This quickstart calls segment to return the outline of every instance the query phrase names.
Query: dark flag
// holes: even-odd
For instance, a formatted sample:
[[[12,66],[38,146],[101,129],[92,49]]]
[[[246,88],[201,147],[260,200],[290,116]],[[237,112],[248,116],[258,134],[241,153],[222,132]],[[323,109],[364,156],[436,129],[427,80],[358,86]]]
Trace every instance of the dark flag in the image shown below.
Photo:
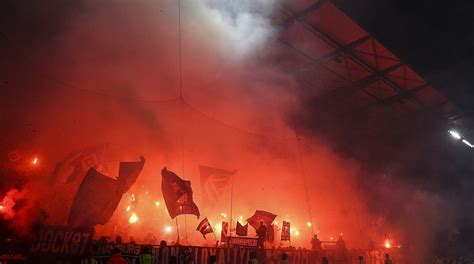
[[[117,180],[104,175],[93,168],[90,168],[80,185],[72,205],[68,219],[68,225],[72,227],[91,227],[97,224],[106,224],[110,219],[113,213],[117,207],[124,193],[128,191],[135,182],[144,165],[144,159],[142,156],[140,162],[124,162],[120,163],[119,175]]]
[[[199,218],[200,214],[199,209],[193,200],[193,192],[191,186],[191,182],[182,179],[173,172],[169,171],[165,168],[162,169],[162,191],[166,206],[170,216],[173,220],[177,216],[183,214],[190,214],[195,215]]]
[[[227,222],[222,222],[221,237],[221,242],[227,242],[228,240],[229,233],[228,231],[229,227],[229,223]]]
[[[20,156],[17,151],[13,151],[8,154],[8,155],[10,162],[15,162],[19,160],[20,158]]]
[[[51,177],[53,183],[64,183],[68,184],[73,182],[80,181],[82,176],[92,167],[99,171],[103,170],[102,162],[104,153],[107,145],[102,143],[101,145],[88,148],[78,152],[72,153],[67,156],[56,164]]]
[[[274,236],[275,232],[274,229],[274,225],[272,224],[273,225],[269,225],[267,229],[267,233],[266,237],[268,242],[273,243],[274,241]]]
[[[207,218],[207,217],[201,221],[196,229],[197,231],[201,232],[201,233],[205,239],[206,239],[205,235],[214,232]]]
[[[290,222],[283,221],[281,235],[281,241],[290,241],[290,233],[291,229],[290,228]]]
[[[273,214],[269,212],[258,210],[257,209],[253,216],[247,219],[247,222],[256,230],[258,230],[260,226],[260,222],[263,222],[264,225],[268,227],[269,226],[272,224],[277,215]]]
[[[237,221],[236,230],[236,234],[239,236],[247,236],[248,232],[248,223],[244,226],[241,225],[240,222]]]
[[[217,202],[221,195],[225,192],[227,187],[229,186],[232,175],[235,174],[235,171],[229,171],[221,169],[204,166],[199,165],[200,172],[201,186],[203,194],[203,200],[209,203],[213,204]]]

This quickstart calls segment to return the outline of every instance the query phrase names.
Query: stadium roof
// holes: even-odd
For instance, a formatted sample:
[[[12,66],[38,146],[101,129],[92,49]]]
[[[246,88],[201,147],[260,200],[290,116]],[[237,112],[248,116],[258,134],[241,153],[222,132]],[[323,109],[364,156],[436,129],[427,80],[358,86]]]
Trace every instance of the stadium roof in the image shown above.
[[[368,112],[370,116],[375,118],[398,117],[423,112],[431,112],[443,119],[452,119],[461,115],[461,111],[441,93],[423,78],[409,65],[403,62],[395,55],[350,18],[329,0],[285,0],[281,7],[272,14],[273,23],[279,26],[280,31],[276,43],[278,52],[273,53],[273,59],[287,71],[293,73],[301,86],[317,90],[317,98],[336,98],[350,112],[359,110]]]

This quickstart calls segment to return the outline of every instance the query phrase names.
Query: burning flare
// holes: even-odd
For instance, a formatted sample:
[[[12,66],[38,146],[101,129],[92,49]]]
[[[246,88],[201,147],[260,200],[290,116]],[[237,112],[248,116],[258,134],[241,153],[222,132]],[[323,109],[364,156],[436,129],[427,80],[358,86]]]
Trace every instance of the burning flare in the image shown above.
[[[386,239],[384,245],[386,249],[390,249],[391,247],[391,245],[390,240]]]
[[[137,213],[132,213],[129,219],[129,223],[132,224],[136,223],[136,221],[137,223],[139,219],[137,215],[135,214]]]

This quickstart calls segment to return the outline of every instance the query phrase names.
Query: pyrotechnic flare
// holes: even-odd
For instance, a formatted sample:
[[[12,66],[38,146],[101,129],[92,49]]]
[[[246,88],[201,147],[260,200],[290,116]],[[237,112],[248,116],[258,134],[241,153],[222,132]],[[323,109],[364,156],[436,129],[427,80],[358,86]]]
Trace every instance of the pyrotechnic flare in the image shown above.
[[[16,189],[12,189],[7,192],[5,196],[0,203],[0,213],[4,219],[11,219],[15,216],[16,212],[14,208],[18,200],[22,199],[25,195],[26,193],[24,190],[20,191]]]
[[[136,221],[137,223],[139,219],[137,215],[135,214],[137,213],[132,213],[129,219],[129,223],[132,224],[136,223]]]
[[[384,244],[385,248],[390,249],[391,247],[391,245],[390,240],[386,239]]]

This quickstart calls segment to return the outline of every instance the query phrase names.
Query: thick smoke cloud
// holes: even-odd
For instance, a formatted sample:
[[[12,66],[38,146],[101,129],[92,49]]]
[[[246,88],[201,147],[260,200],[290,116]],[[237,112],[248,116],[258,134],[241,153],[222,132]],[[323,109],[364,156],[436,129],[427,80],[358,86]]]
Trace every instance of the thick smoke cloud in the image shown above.
[[[438,194],[439,189],[422,188],[422,183],[429,180],[412,177],[420,159],[409,160],[415,155],[405,156],[415,139],[403,137],[420,128],[421,124],[405,130],[397,129],[414,123],[372,121],[367,132],[368,115],[343,115],[344,111],[334,108],[334,101],[319,99],[312,101],[315,91],[302,89],[292,76],[280,69],[272,57],[278,32],[267,17],[279,5],[278,1],[181,1],[182,94],[184,103],[180,99],[177,1],[117,1],[77,1],[66,4],[36,1],[27,4],[16,1],[5,1],[2,5],[1,32],[7,37],[1,40],[4,58],[0,66],[4,92],[1,97],[3,122],[8,129],[2,131],[1,149],[6,167],[11,168],[7,155],[16,149],[25,161],[16,164],[15,170],[24,172],[21,182],[30,195],[30,208],[43,208],[49,212],[49,224],[64,224],[68,211],[63,201],[71,201],[76,186],[48,185],[50,174],[55,163],[71,153],[94,145],[109,143],[104,155],[108,176],[117,175],[118,161],[137,159],[142,153],[148,160],[132,192],[127,193],[110,223],[97,229],[99,235],[133,236],[140,241],[151,231],[160,239],[175,240],[175,235],[164,233],[164,226],[176,226],[164,212],[163,203],[156,207],[155,201],[162,201],[160,186],[160,169],[165,166],[192,181],[198,205],[203,204],[199,181],[199,164],[237,170],[233,215],[247,217],[256,209],[264,209],[280,215],[277,221],[288,220],[302,233],[295,245],[308,246],[311,230],[305,224],[310,220],[307,203],[311,205],[314,229],[325,240],[342,232],[351,247],[365,247],[370,236],[380,244],[385,232],[403,243],[418,237],[424,242],[429,241],[431,228],[437,229],[441,219],[429,227],[422,225],[424,217],[436,220],[436,210],[448,208],[446,199]],[[228,191],[214,208],[203,208],[203,213],[215,224],[222,220],[221,213],[229,214],[229,195]],[[193,230],[198,221],[190,217],[180,217],[181,236],[188,232],[190,242],[205,243]],[[127,222],[132,193],[138,197],[136,211],[139,223],[132,226]],[[14,187],[20,179],[4,172],[3,194]],[[39,168],[32,168],[29,159],[34,155],[40,156]],[[408,232],[414,222],[420,225],[419,232]],[[304,192],[303,175],[307,182],[308,198]],[[421,170],[419,175],[429,175],[433,170]],[[417,154],[425,154],[433,149],[427,147]],[[299,148],[294,132],[300,134]]]

